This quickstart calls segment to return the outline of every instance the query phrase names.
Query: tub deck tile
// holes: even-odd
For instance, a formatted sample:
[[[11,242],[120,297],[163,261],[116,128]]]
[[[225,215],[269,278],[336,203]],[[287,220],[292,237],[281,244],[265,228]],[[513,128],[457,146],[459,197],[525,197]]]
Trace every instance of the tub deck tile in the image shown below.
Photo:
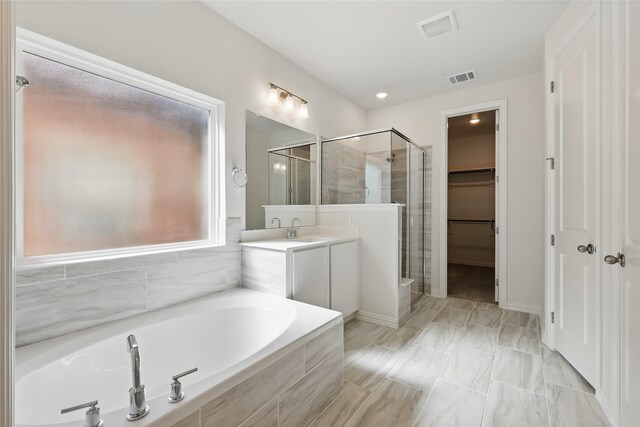
[[[305,372],[308,372],[317,366],[334,352],[338,351],[342,352],[343,336],[343,325],[339,324],[318,336],[305,345]]]
[[[199,409],[176,423],[173,424],[172,427],[200,427],[200,409]]]
[[[279,427],[292,427],[307,426],[342,392],[343,380],[343,356],[342,351],[336,352],[294,384],[279,396]]]
[[[295,383],[304,376],[304,348],[300,347],[221,395],[202,407],[202,427],[237,426],[263,407],[281,392]]]
[[[264,407],[245,421],[238,427],[278,427],[278,398],[276,397],[269,403]]]

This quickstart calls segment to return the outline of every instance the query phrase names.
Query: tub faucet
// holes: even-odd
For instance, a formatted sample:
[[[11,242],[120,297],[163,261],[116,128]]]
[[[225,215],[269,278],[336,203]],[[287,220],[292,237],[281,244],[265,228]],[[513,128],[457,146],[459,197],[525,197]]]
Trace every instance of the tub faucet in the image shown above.
[[[294,239],[298,237],[297,232],[297,228],[295,228],[295,223],[296,221],[301,224],[301,222],[299,218],[293,218],[291,222],[291,226],[287,231],[287,238],[290,239]]]
[[[134,335],[129,335],[127,339],[128,346],[131,356],[133,387],[129,389],[130,397],[130,402],[129,411],[127,415],[127,420],[132,421],[138,420],[146,416],[149,412],[149,407],[146,403],[145,390],[145,386],[141,384],[140,363],[139,351],[137,341]]]

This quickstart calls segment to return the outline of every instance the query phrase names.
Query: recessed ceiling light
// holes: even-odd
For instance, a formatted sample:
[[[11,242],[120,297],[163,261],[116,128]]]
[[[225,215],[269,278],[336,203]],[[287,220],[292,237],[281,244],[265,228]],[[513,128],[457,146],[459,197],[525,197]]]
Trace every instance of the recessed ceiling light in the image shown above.
[[[376,97],[379,99],[383,99],[387,97],[389,95],[385,92],[380,92],[376,94]]]

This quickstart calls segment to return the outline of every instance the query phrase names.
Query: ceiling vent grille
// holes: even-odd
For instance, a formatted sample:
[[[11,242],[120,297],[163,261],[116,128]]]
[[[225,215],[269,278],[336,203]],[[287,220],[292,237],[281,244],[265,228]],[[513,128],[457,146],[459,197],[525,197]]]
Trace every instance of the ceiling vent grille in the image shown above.
[[[467,81],[474,80],[477,78],[477,74],[475,70],[471,70],[460,74],[449,76],[448,77],[450,84],[454,85],[462,83]]]
[[[417,23],[418,29],[423,38],[427,41],[446,34],[457,31],[457,23],[453,11],[449,10],[433,17],[419,22]]]

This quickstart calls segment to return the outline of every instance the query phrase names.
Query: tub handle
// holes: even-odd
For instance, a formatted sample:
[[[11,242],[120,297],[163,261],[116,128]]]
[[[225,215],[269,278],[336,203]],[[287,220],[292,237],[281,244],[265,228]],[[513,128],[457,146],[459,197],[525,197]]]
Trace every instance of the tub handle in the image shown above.
[[[170,395],[168,399],[170,403],[175,403],[181,401],[184,397],[184,393],[181,389],[182,385],[179,379],[185,376],[198,371],[197,367],[184,372],[183,372],[172,377],[173,381],[171,384],[171,390]]]
[[[98,400],[93,401],[71,407],[67,408],[61,410],[61,414],[64,414],[78,410],[88,408],[87,412],[85,414],[85,427],[103,427],[103,421],[100,417],[100,408],[96,405],[98,405]]]

